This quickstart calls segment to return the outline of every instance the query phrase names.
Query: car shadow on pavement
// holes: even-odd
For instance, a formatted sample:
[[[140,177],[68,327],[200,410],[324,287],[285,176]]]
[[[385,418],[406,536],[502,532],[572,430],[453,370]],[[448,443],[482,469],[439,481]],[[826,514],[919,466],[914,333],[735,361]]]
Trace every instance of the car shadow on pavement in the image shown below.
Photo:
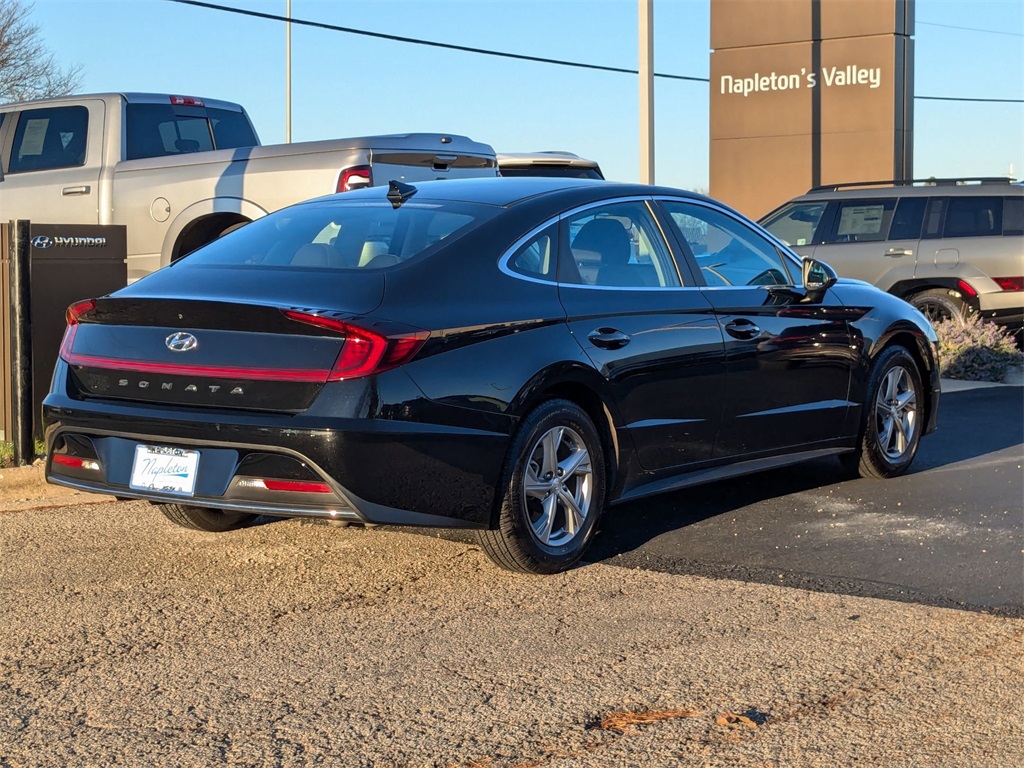
[[[606,512],[601,528],[585,558],[589,562],[606,561],[634,551],[663,534],[756,504],[811,490],[827,488],[852,480],[836,458],[828,457],[787,467],[783,470],[772,470],[686,489],[612,507]],[[1019,387],[998,387],[960,391],[943,395],[940,405],[938,430],[922,440],[918,455],[908,474],[915,474],[965,461],[1024,444],[1024,394]]]

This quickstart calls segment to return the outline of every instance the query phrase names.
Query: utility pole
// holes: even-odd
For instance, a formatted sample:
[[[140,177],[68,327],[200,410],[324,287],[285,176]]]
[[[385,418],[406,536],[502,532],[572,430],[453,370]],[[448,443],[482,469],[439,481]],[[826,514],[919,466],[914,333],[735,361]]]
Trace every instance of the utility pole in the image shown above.
[[[285,132],[285,143],[291,143],[291,110],[292,106],[291,99],[291,0],[286,0],[286,73],[285,96],[286,101]]]
[[[640,183],[651,184],[655,183],[654,82],[653,13],[653,0],[638,0],[639,54],[639,122],[640,146]]]

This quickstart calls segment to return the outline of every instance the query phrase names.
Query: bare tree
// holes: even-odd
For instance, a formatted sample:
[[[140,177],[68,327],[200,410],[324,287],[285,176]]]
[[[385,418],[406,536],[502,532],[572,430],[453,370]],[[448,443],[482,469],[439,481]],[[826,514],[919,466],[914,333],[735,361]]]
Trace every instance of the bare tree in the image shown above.
[[[81,82],[81,66],[74,66],[64,70],[58,65],[54,56],[46,47],[40,35],[39,28],[29,20],[33,5],[22,0],[0,0],[0,103],[64,95],[79,89]]]

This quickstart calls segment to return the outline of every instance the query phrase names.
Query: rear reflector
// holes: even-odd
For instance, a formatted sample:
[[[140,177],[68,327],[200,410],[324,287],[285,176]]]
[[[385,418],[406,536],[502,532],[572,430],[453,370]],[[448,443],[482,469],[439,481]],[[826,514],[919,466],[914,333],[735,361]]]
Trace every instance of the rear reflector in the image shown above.
[[[1016,277],[999,277],[993,278],[1002,291],[1024,291],[1024,276],[1018,276]]]
[[[54,454],[52,458],[52,463],[74,468],[78,468],[88,470],[99,470],[100,466],[99,462],[91,459],[85,459],[78,457],[65,454]]]
[[[238,487],[251,488],[273,491],[311,493],[332,493],[332,489],[326,483],[318,482],[285,480],[275,479],[247,478],[238,480]]]
[[[966,282],[963,280],[959,280],[957,284],[961,292],[966,295],[970,297],[975,297],[978,295],[976,290]]]

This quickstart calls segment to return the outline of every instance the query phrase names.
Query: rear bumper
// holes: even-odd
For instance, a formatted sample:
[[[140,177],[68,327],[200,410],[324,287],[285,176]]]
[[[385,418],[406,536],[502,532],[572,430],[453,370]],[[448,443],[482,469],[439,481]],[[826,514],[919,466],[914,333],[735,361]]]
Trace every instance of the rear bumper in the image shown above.
[[[80,401],[53,392],[44,402],[43,415],[47,452],[46,477],[49,482],[94,492],[153,501],[291,517],[299,516],[416,526],[483,527],[489,525],[508,442],[508,434],[433,423],[346,418],[315,421],[288,415],[216,411],[191,411],[102,401]],[[129,487],[135,450],[138,444],[176,447],[200,452],[194,494],[188,495]],[[254,477],[270,477],[324,483],[331,492],[315,493],[243,488],[241,481]],[[54,452],[95,460],[96,468],[71,467],[53,462]]]

